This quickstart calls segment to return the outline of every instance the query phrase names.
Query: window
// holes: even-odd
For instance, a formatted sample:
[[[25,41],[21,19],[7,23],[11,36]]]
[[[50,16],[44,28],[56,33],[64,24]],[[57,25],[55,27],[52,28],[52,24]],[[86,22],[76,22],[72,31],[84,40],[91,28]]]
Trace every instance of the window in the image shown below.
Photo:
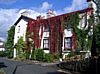
[[[45,49],[49,49],[49,38],[45,38],[47,39],[43,39],[43,48]]]
[[[49,32],[49,26],[47,24],[45,27],[45,31],[44,29],[45,32]]]
[[[18,26],[18,33],[20,33],[20,26]]]
[[[64,49],[71,49],[72,47],[72,37],[65,37],[64,42]]]

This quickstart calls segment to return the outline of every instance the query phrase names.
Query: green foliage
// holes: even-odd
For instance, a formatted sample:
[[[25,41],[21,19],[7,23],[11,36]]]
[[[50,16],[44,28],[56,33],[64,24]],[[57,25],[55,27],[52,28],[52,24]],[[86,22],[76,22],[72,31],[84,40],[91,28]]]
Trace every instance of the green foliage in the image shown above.
[[[74,52],[71,51],[68,55],[68,57],[73,57],[75,55]]]
[[[20,61],[18,60],[25,61],[26,59],[24,52],[23,54],[16,55],[18,56],[14,59],[16,60]]]
[[[96,49],[99,54],[100,54],[100,22],[96,27],[95,32],[96,44]]]
[[[23,41],[23,37],[20,37],[18,41],[15,45],[15,47],[17,51],[17,59],[25,60],[26,58],[26,50],[24,50],[26,47],[26,43],[27,42]]]
[[[6,56],[6,52],[2,51],[0,51],[0,57],[5,57]]]
[[[35,54],[35,50],[33,50],[31,56],[32,61],[33,60],[36,59]]]
[[[5,46],[8,52],[7,51],[8,55],[7,56],[11,58],[13,57],[12,53],[13,55],[13,47],[14,43],[13,45],[14,41],[14,37],[15,31],[15,26],[11,26],[11,27],[8,31],[7,43],[6,41]]]
[[[26,43],[27,42],[23,41],[23,37],[20,37],[18,41],[15,45],[16,50],[17,48],[18,54],[18,55],[22,53],[23,53],[23,52],[26,47]]]
[[[6,56],[9,58],[13,58],[13,49],[10,49],[6,50]]]
[[[63,29],[68,28],[73,28],[74,32],[77,32],[77,28],[78,30],[77,26],[79,25],[80,17],[79,19],[79,15],[80,14],[77,13],[68,15],[67,16],[64,20],[63,27]]]
[[[80,51],[78,50],[77,49],[74,53],[76,54],[74,55],[80,55]]]
[[[59,54],[55,54],[53,55],[52,53],[53,57],[54,60],[58,60],[60,57],[60,55]]]
[[[41,61],[43,61],[44,55],[44,51],[41,49],[35,49],[35,53],[34,53],[36,60]]]
[[[44,54],[44,62],[53,62],[53,55],[48,53],[49,54]]]
[[[26,51],[25,54],[26,59],[29,59],[30,53],[30,51]]]

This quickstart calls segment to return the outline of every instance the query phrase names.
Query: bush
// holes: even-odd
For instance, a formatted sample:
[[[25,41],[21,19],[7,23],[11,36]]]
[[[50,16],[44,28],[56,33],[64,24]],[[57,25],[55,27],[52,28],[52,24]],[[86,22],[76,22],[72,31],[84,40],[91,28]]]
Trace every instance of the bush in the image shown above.
[[[6,54],[7,57],[9,58],[13,58],[13,49],[7,49]]]
[[[68,57],[73,57],[75,55],[74,52],[71,51],[68,55]]]
[[[26,51],[25,54],[26,59],[29,59],[30,53],[30,51]]]
[[[15,60],[19,60],[24,61],[26,60],[25,54],[19,54],[15,59]]]
[[[32,50],[31,59],[34,60],[36,59],[35,54],[35,50]]]
[[[52,62],[53,60],[53,55],[51,54],[44,54],[44,62]]]
[[[60,58],[60,55],[58,54],[54,54],[53,57],[56,61],[57,60]]]
[[[44,51],[41,49],[35,49],[34,56],[35,59],[39,61],[43,61],[44,55]]]
[[[7,54],[3,51],[0,51],[0,57],[5,57],[6,55]]]

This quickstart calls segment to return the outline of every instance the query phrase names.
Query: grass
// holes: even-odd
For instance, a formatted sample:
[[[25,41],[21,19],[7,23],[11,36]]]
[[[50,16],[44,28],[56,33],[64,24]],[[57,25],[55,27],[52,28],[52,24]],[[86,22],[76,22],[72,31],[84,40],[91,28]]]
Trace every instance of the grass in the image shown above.
[[[3,69],[0,69],[0,74],[6,74]]]

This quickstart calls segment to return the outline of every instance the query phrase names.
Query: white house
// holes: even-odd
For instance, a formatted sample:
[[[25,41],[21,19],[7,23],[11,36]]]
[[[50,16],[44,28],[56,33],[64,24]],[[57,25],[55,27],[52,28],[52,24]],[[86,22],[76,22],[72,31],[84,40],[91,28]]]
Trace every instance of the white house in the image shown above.
[[[0,40],[0,51],[5,51],[4,42]]]
[[[23,37],[25,42],[26,39],[25,38],[26,36],[27,24],[30,19],[31,21],[31,18],[27,17],[27,15],[24,11],[21,16],[19,18],[15,23],[14,26],[15,24],[15,30],[14,41],[14,45],[15,45],[20,37]],[[16,49],[14,47],[14,59],[16,56]]]

